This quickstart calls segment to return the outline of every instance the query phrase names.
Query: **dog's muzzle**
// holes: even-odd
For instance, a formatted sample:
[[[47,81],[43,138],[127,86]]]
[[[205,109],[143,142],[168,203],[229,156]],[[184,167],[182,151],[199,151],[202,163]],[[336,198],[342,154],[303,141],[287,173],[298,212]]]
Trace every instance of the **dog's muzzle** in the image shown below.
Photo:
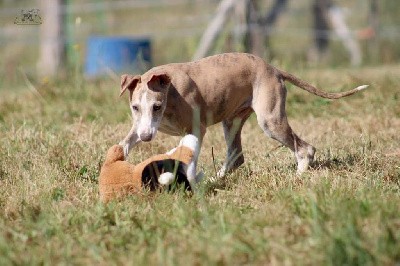
[[[151,133],[141,133],[139,136],[141,141],[146,142],[147,142],[151,141],[153,136],[152,135]]]

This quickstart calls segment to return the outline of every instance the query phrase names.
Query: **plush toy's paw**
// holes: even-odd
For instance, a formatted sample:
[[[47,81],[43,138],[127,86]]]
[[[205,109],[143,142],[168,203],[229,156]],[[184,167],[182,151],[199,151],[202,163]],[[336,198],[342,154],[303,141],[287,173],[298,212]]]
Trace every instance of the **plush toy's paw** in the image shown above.
[[[161,185],[166,186],[172,184],[175,178],[173,173],[169,172],[166,172],[162,174],[158,177],[158,181]]]
[[[123,161],[124,159],[124,154],[123,147],[119,145],[113,145],[108,151],[106,156],[105,163],[106,164],[112,163],[118,161]]]

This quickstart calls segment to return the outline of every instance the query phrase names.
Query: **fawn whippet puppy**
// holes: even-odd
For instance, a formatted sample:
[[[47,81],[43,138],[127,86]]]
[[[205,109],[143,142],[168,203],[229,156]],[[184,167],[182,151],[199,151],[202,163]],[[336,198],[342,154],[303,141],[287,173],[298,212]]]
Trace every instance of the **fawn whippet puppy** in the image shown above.
[[[227,149],[226,159],[218,175],[222,176],[226,173],[240,166],[244,161],[241,143],[241,130],[247,118],[255,111],[258,123],[266,135],[278,141],[293,151],[298,164],[297,172],[301,173],[305,171],[314,158],[315,148],[298,137],[289,126],[285,110],[286,91],[285,80],[313,94],[324,98],[335,99],[351,95],[368,87],[364,85],[345,92],[333,93],[325,92],[290,74],[268,64],[260,58],[250,54],[240,53],[227,53],[208,57],[197,61],[185,63],[174,63],[156,67],[141,75],[122,75],[120,96],[128,89],[133,125],[127,136],[119,143],[124,147],[125,159],[133,146],[141,141],[147,142],[152,140],[156,134],[157,130],[172,135],[191,133],[198,135],[201,142],[208,126],[222,122]]]

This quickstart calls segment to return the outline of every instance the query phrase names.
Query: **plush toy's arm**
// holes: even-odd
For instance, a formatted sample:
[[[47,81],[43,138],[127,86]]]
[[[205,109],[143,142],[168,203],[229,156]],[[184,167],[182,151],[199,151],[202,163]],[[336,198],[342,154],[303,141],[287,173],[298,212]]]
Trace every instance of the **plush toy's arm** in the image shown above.
[[[111,200],[130,193],[137,193],[141,191],[142,187],[140,178],[135,178],[134,173],[134,166],[128,162],[124,161],[124,155],[122,146],[118,145],[113,145],[108,151],[104,162],[100,172],[99,181],[99,188],[100,200],[105,203]]]
[[[153,162],[171,159],[182,162],[186,165],[185,169],[189,182],[193,185],[198,182],[201,175],[196,176],[196,168],[199,145],[198,139],[193,135],[186,135],[180,142],[179,146],[171,150],[165,154],[161,154],[153,156],[136,165],[134,171],[137,176],[141,176],[146,166]],[[166,172],[161,174],[158,178],[159,183],[163,185],[168,185],[173,182],[175,177],[173,173]]]
[[[135,173],[136,173],[141,176],[143,171],[146,166],[153,162],[158,161],[169,159],[173,159],[169,156],[171,155],[163,154],[157,154],[159,155],[155,155],[141,162],[135,166]]]
[[[106,157],[104,163],[104,165],[107,165],[113,163],[117,161],[124,161],[124,156],[123,147],[119,145],[113,145],[107,152]]]
[[[176,157],[166,154],[160,154],[151,157],[135,166],[134,172],[136,176],[142,176],[142,174],[144,170],[148,165],[159,161],[171,160],[176,160],[182,162],[184,161],[180,159],[180,156]],[[175,174],[171,172],[165,172],[163,173],[155,173],[158,177],[158,181],[161,185],[165,186],[169,185],[173,183],[175,179]],[[157,168],[156,166],[155,169]]]
[[[178,160],[186,164],[188,164],[193,161],[194,157],[194,151],[184,146],[179,146],[181,147],[177,147],[172,154],[168,155],[170,159]]]

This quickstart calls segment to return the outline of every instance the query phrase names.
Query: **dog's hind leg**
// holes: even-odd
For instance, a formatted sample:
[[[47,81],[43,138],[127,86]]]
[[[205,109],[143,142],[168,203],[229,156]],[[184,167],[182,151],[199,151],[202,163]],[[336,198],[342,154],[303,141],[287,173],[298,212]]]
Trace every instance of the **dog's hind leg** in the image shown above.
[[[314,160],[315,148],[311,145],[299,138],[292,130],[288,122],[285,110],[286,93],[286,89],[283,82],[277,82],[274,88],[266,86],[258,90],[258,95],[254,96],[252,106],[257,116],[257,120],[259,125],[268,136],[278,141],[293,151],[297,161],[297,173],[300,174],[307,170],[309,164]]]
[[[227,152],[224,164],[217,174],[218,177],[221,177],[230,172],[234,170],[244,163],[244,157],[242,152],[241,135],[241,131],[245,122],[252,112],[253,112],[251,108],[249,108],[241,112],[241,116],[237,116],[233,119],[225,120],[221,123],[223,124],[224,135],[227,147]]]

